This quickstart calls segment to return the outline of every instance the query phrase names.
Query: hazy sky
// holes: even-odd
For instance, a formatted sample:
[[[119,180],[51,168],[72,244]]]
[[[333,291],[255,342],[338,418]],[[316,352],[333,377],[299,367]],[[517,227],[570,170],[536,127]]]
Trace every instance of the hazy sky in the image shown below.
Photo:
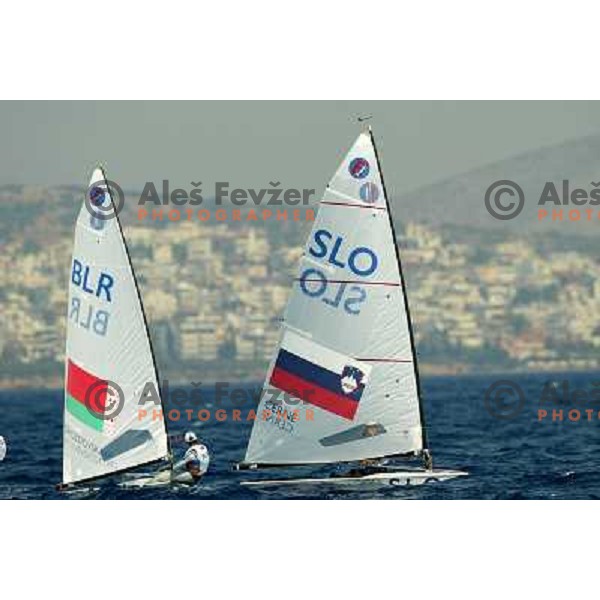
[[[0,102],[0,183],[84,184],[96,160],[106,164],[109,177],[126,189],[141,190],[145,182],[170,178],[175,185],[189,188],[189,181],[203,180],[205,192],[216,181],[229,180],[234,187],[267,187],[270,180],[280,180],[283,186],[315,187],[320,194],[342,155],[360,130],[353,117],[359,114],[374,114],[372,123],[379,146],[388,187],[392,193],[399,193],[530,149],[600,132],[600,102],[203,102],[164,102],[132,101],[102,102],[63,101],[57,102]]]

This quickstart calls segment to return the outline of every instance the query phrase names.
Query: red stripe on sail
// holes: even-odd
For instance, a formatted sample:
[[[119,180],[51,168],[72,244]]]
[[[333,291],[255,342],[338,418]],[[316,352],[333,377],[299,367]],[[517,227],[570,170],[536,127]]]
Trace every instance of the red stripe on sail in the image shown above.
[[[388,282],[373,282],[358,280],[345,280],[327,279],[326,282],[329,283],[337,283],[344,284],[359,283],[362,285],[366,285],[394,287],[399,287],[402,285],[400,283]],[[305,278],[297,277],[293,280],[303,282],[315,282],[322,283],[326,281],[324,279],[316,278]]]
[[[68,358],[67,377],[67,393],[74,399],[87,406],[95,412],[103,414],[105,410],[108,382],[99,378],[80,367]]]
[[[271,374],[270,383],[279,389],[296,397],[300,398],[308,403],[321,408],[349,420],[353,419],[359,405],[359,403],[347,397],[333,393],[312,383],[279,368],[275,368]]]

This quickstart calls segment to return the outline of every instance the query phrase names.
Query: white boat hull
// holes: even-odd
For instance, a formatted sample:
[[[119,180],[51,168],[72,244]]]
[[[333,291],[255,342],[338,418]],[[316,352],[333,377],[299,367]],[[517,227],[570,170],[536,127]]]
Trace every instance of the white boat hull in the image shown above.
[[[381,486],[385,485],[398,486],[416,486],[431,482],[444,481],[468,475],[468,472],[446,469],[437,470],[421,470],[387,471],[360,476],[346,477],[307,478],[268,480],[242,481],[240,485],[257,487],[291,485],[319,484],[334,485],[366,485]]]
[[[181,485],[189,486],[197,483],[189,473],[182,473],[174,477],[169,469],[153,474],[148,474],[138,475],[130,479],[119,482],[118,486],[123,489],[156,488]]]

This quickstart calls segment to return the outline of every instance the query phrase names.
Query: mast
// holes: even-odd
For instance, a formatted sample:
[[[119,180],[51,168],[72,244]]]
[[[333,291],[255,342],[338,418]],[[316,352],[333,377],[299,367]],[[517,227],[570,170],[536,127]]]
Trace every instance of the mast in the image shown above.
[[[387,208],[388,219],[392,234],[400,277],[404,291],[403,296],[405,311],[407,316],[409,336],[413,358],[413,365],[417,391],[420,419],[422,434],[423,453],[429,454],[426,426],[425,422],[422,398],[422,392],[417,361],[418,361],[414,336],[413,326],[408,301],[406,285],[406,281],[404,277],[400,255],[391,208],[386,188],[381,164],[372,128],[369,124],[368,131],[374,151]]]
[[[103,176],[107,186],[107,190],[109,194],[115,215],[116,222],[124,247],[127,258],[129,263],[138,300],[144,325],[146,335],[148,340],[152,362],[153,372],[160,390],[160,383],[153,344],[149,331],[147,318],[138,283],[128,246],[122,228],[119,216],[109,188],[104,170],[100,167]],[[173,465],[173,461],[171,444],[166,424],[166,419],[162,418],[165,432],[168,454],[168,458],[171,468]],[[162,396],[159,394],[161,405],[161,409],[164,409]]]

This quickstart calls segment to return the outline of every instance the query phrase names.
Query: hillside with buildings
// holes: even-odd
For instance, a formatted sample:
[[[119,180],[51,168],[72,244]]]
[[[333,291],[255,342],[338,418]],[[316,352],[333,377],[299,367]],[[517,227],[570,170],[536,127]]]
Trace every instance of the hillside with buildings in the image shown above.
[[[539,371],[598,368],[600,353],[600,269],[590,242],[564,236],[518,235],[452,226],[438,227],[396,220],[420,363],[424,372]],[[302,222],[139,223],[126,210],[122,220],[149,319],[152,338],[162,376],[176,381],[262,378],[277,341],[279,324],[310,223]],[[0,384],[6,387],[19,384],[44,385],[60,382],[64,352],[66,302],[73,227],[79,205],[77,192],[66,188],[32,189],[15,186],[0,190],[2,221],[0,263]]]

